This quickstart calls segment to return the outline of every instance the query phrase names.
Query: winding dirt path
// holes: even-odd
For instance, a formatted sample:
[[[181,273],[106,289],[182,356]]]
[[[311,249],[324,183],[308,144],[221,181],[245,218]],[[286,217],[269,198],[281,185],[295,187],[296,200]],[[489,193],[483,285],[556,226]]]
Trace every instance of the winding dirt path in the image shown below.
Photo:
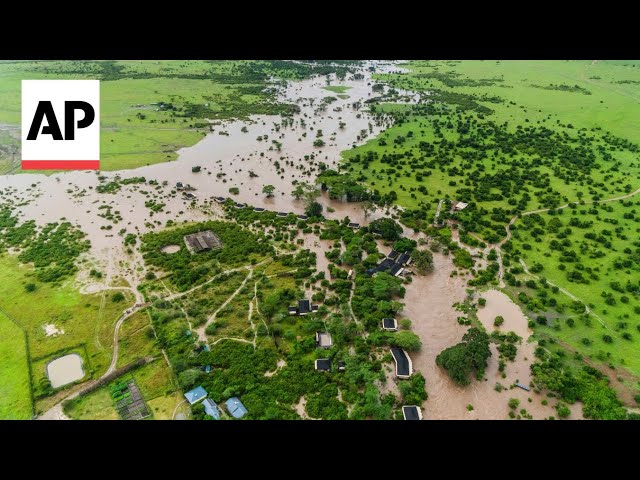
[[[206,327],[215,321],[217,314],[227,306],[240,292],[251,278],[253,277],[254,268],[248,267],[249,272],[241,284],[227,300],[211,315],[210,315],[205,324],[200,327],[196,330],[198,337],[206,341]]]
[[[495,249],[497,256],[497,262],[499,266],[498,278],[499,282],[499,287],[505,288],[504,277],[504,268],[501,249],[504,244],[512,238],[511,227],[517,220],[520,217],[516,214],[505,227],[506,233],[506,237],[496,244],[488,244],[483,253],[487,254],[491,249]],[[585,304],[585,313],[592,315],[608,330],[611,331],[600,316],[591,310],[586,303],[565,289],[547,280],[550,285],[558,287],[559,291],[573,300]],[[627,194],[614,197],[602,200],[593,200],[582,203],[580,205],[598,204],[618,201],[630,198],[640,194],[640,188]],[[524,216],[547,212],[551,210],[558,210],[568,208],[570,204],[576,202],[570,202],[566,204],[555,208],[538,209],[524,212],[520,216]],[[537,279],[539,277],[531,273],[524,261],[520,258],[520,263],[527,274]],[[479,241],[486,243],[479,236],[471,232],[466,233]],[[449,225],[460,224],[454,220],[449,220]],[[469,250],[469,246],[464,247]],[[457,242],[462,245],[462,242]]]

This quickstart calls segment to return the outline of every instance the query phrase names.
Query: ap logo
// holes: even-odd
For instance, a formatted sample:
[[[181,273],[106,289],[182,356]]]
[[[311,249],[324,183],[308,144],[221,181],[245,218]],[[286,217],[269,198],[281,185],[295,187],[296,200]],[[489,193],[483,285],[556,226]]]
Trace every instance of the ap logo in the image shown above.
[[[100,139],[99,110],[99,95],[100,89],[98,80],[22,80],[22,169],[41,170],[49,169],[64,170],[81,169],[99,169]]]

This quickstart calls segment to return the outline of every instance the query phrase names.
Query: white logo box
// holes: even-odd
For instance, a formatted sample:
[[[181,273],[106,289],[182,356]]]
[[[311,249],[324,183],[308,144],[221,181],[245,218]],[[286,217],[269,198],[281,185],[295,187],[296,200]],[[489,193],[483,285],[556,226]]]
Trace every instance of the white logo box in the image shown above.
[[[100,149],[100,80],[22,80],[22,168],[42,170],[46,169],[67,170],[99,169]],[[48,117],[44,116],[40,125],[37,129],[37,137],[33,140],[27,138],[34,122],[39,103],[50,101],[57,123],[63,139],[56,140],[52,134],[42,132],[43,128],[50,127]],[[73,139],[67,139],[65,111],[65,102],[86,102],[93,107],[95,117],[91,124],[83,128],[78,128],[78,122],[82,122],[85,114],[81,109],[73,109]]]

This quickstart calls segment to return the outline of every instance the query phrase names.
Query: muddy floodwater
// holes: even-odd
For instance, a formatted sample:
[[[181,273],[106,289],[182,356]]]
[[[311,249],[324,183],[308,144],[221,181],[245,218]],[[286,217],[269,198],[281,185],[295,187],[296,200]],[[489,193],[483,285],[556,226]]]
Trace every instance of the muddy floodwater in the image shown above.
[[[513,331],[525,340],[533,333],[528,327],[528,319],[517,305],[505,294],[497,290],[489,290],[480,294],[486,301],[486,306],[478,308],[478,317],[488,332],[495,330],[503,332]],[[503,316],[504,322],[499,328],[493,325],[494,321],[497,316]]]
[[[83,229],[91,243],[90,257],[98,260],[108,279],[121,275],[133,286],[137,285],[145,273],[139,253],[127,254],[118,231],[141,234],[165,225],[167,221],[197,221],[220,217],[220,211],[212,200],[216,196],[231,197],[237,201],[277,211],[303,213],[304,206],[290,195],[294,181],[315,181],[321,161],[329,167],[337,167],[343,151],[365,142],[390,125],[391,119],[374,120],[366,111],[363,101],[373,96],[371,72],[365,68],[373,63],[367,63],[360,70],[365,79],[337,81],[333,79],[330,84],[348,86],[345,99],[323,88],[328,84],[325,77],[289,82],[279,90],[279,101],[298,104],[301,112],[286,120],[279,116],[256,115],[245,121],[212,122],[212,131],[195,145],[179,150],[178,160],[123,171],[103,172],[69,171],[52,175],[26,174],[0,176],[0,192],[5,200],[11,198],[23,220],[33,219],[40,225],[65,219]],[[320,201],[335,212],[325,212],[327,217],[341,219],[347,215],[355,222],[364,223],[363,214],[359,205],[329,200],[325,194]],[[155,180],[159,185],[137,184],[122,185],[116,194],[98,193],[94,190],[100,184],[99,175],[110,181],[116,178],[144,177],[148,181]],[[175,189],[177,181],[193,187],[194,202]],[[144,203],[152,199],[165,205],[161,212],[152,212]],[[393,63],[375,62],[377,71],[400,70]],[[268,184],[275,186],[275,195],[269,199],[262,193],[262,187]],[[103,216],[109,210],[122,219],[115,225]],[[312,146],[321,131],[324,147]],[[330,96],[337,99],[322,109],[323,99]],[[238,187],[238,195],[230,194],[229,187]],[[201,172],[192,173],[193,166],[201,166]],[[371,218],[381,216],[384,212],[378,211]]]
[[[554,399],[517,388],[509,388],[511,384],[518,382],[528,385],[530,378],[530,365],[534,359],[533,353],[534,345],[523,342],[519,347],[515,362],[507,362],[505,379],[498,370],[498,353],[495,345],[491,345],[492,352],[485,375],[486,380],[478,381],[474,379],[465,387],[459,386],[450,379],[445,371],[436,365],[436,356],[444,349],[460,342],[468,327],[457,324],[457,317],[463,315],[452,307],[453,303],[463,301],[466,296],[466,280],[458,276],[449,276],[455,268],[450,258],[440,254],[434,254],[435,271],[427,276],[414,276],[412,284],[406,287],[405,306],[399,317],[412,319],[413,331],[420,336],[423,346],[419,352],[410,354],[415,369],[424,375],[429,398],[423,405],[423,419],[507,419],[509,413],[508,400],[513,397],[521,401],[518,410],[525,409],[536,420],[556,416]],[[486,310],[480,310],[479,315],[486,319],[490,318],[490,324],[483,323],[489,332],[493,330],[493,320],[498,314],[506,318],[502,330],[506,332],[506,325],[522,337],[527,331],[527,319],[517,306],[500,291],[482,293],[487,300]],[[577,404],[571,407],[571,419],[581,418],[581,408]],[[506,388],[501,392],[497,392],[494,387],[498,381]],[[541,402],[546,398],[549,404],[545,406]],[[470,411],[467,406],[474,407]]]
[[[53,388],[57,388],[81,379],[84,377],[83,362],[81,357],[77,354],[69,354],[54,360],[47,365],[47,375]]]

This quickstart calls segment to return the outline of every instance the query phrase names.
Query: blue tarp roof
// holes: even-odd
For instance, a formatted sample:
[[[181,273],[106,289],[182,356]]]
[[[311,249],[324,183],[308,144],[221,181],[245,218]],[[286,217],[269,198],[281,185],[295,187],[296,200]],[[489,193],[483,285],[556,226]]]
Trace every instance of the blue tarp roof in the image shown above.
[[[208,394],[206,390],[202,387],[200,386],[184,394],[185,398],[188,400],[190,404],[193,404],[201,400],[207,396]]]
[[[240,401],[237,397],[232,397],[225,402],[227,409],[231,415],[235,418],[241,418],[248,413],[246,408]]]
[[[219,411],[217,405],[214,401],[209,398],[206,398],[203,403],[206,414],[212,417],[217,420],[220,420],[220,416]]]

